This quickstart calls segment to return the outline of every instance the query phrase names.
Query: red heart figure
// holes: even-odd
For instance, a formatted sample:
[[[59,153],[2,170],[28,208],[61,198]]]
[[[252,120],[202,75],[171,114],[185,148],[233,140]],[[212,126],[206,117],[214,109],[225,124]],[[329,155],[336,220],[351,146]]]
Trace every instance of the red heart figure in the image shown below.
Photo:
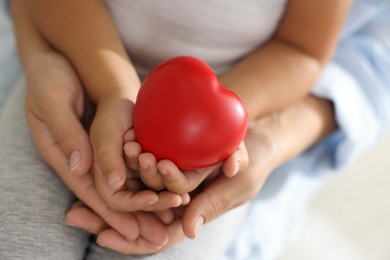
[[[182,170],[201,168],[219,163],[225,159],[235,151],[244,137],[248,126],[248,119],[247,112],[241,100],[232,92],[222,87],[214,73],[209,66],[200,60],[193,57],[181,56],[169,60],[156,67],[145,79],[138,94],[134,114],[134,126],[136,137],[142,148],[143,152],[151,152],[158,160],[167,159],[172,161]]]

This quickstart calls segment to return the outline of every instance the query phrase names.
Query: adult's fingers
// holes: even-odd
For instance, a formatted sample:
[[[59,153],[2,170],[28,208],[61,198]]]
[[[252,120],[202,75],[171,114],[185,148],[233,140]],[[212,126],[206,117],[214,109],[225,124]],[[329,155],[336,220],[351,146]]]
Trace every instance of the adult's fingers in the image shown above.
[[[264,133],[263,127],[258,127],[254,129],[248,129],[246,137],[249,159],[250,163],[245,171],[230,178],[224,174],[220,174],[214,179],[198,194],[193,198],[183,213],[183,230],[187,237],[191,238],[195,238],[203,224],[207,223],[221,215],[229,210],[239,206],[251,200],[258,192],[262,186],[268,175],[275,165],[273,158],[281,154],[275,146],[274,140]],[[270,136],[272,137],[273,131],[270,131]]]
[[[90,145],[88,134],[83,127],[76,113],[76,112],[66,100],[58,101],[57,99],[57,104],[51,106],[40,115],[35,114],[35,112],[30,109],[33,104],[27,104],[27,117],[34,117],[46,124],[54,140],[59,146],[68,161],[69,171],[75,175],[79,176],[87,173],[92,163],[92,151]],[[39,138],[34,138],[35,142],[38,144],[45,141]],[[30,127],[32,132],[36,131],[31,125],[29,120]],[[48,151],[41,151],[44,153]],[[39,134],[35,134],[36,137]]]
[[[89,174],[82,176],[75,176],[68,173],[68,163],[66,158],[53,137],[46,124],[35,117],[31,116],[27,116],[27,119],[34,130],[32,133],[34,137],[34,140],[42,140],[36,143],[38,149],[46,162],[51,165],[65,183],[75,194],[79,199],[83,201],[100,216],[109,225],[120,232],[127,240],[132,241],[136,239],[139,235],[139,227],[137,221],[133,215],[126,213],[110,210],[97,193],[93,181],[92,176]]]
[[[89,138],[87,133],[81,124],[74,111],[69,107],[65,105],[54,106],[46,122],[59,146],[69,161],[69,168],[71,172],[76,175],[81,175],[87,173],[91,166],[92,160],[92,150],[90,146]]]
[[[67,214],[66,219],[67,224],[83,229],[91,233],[98,235],[98,243],[121,253],[130,253],[134,254],[149,253],[155,252],[163,247],[168,242],[169,238],[167,230],[163,223],[161,223],[157,217],[151,213],[140,212],[135,214],[135,216],[140,227],[140,236],[134,240],[128,240],[115,230],[108,226],[103,219],[85,205],[79,202],[76,202],[77,206],[73,205]],[[132,250],[130,251],[129,245],[132,245]],[[173,219],[168,224],[172,223]]]
[[[140,236],[151,242],[156,248],[161,248],[167,243],[169,238],[164,224],[161,222],[159,220],[154,214],[148,212],[144,212],[140,211],[141,212],[136,212],[135,215],[137,219],[140,226]]]
[[[218,175],[215,179],[211,181],[207,187],[192,199],[191,203],[188,205],[183,214],[183,230],[187,237],[191,238],[195,238],[204,224],[209,222],[226,212],[247,202],[253,198],[260,189],[268,175],[269,171],[268,167],[260,158],[257,163],[252,164],[248,170],[233,177],[228,177],[222,174]]]
[[[149,241],[142,237],[138,238],[137,240],[132,242],[127,240],[114,230],[112,229],[105,230],[98,235],[97,242],[100,246],[106,247],[123,254],[151,254],[160,252],[172,246],[180,241],[185,237],[182,230],[180,220],[175,220],[166,227],[168,232],[168,237],[169,239],[164,246],[160,248]]]
[[[104,230],[110,228],[103,219],[91,210],[84,204],[80,201],[76,201],[78,202],[74,203],[67,213],[66,215],[65,222],[69,225],[81,228],[91,233],[96,235],[100,233]]]

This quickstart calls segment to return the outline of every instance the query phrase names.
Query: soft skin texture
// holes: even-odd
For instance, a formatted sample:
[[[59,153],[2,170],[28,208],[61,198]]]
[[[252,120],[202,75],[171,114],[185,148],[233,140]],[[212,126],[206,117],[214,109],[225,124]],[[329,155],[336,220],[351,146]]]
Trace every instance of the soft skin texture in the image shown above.
[[[97,106],[97,111],[92,124],[90,137],[93,145],[94,165],[94,178],[100,195],[110,208],[128,211],[137,210],[133,207],[123,206],[130,201],[139,201],[135,205],[152,203],[156,202],[156,194],[150,191],[145,191],[144,196],[134,197],[132,191],[122,190],[126,179],[126,168],[122,157],[123,137],[131,127],[131,111],[135,94],[139,83],[133,69],[120,43],[102,2],[90,1],[77,2],[59,1],[54,4],[49,1],[30,1],[31,10],[40,31],[55,48],[65,55],[76,69],[83,85]],[[269,43],[242,60],[238,65],[221,77],[221,82],[236,92],[243,100],[248,109],[252,119],[292,104],[305,96],[331,53],[349,3],[345,1],[339,4],[335,1],[330,4],[323,1],[317,1],[312,5],[304,5],[301,1],[295,0],[290,2],[285,16],[275,36]],[[184,216],[184,229],[187,236],[195,237],[195,223],[202,223],[191,218],[199,219],[200,215],[190,211],[193,206],[200,212],[201,208],[191,205],[198,205],[195,201],[203,201],[199,194],[188,207],[191,217]],[[322,32],[331,41],[325,41],[318,48],[318,42],[309,40],[315,38],[312,19],[317,19],[322,16],[327,17],[321,25]],[[234,176],[236,172],[246,168],[246,154],[238,153],[241,159],[229,160],[222,167],[228,173],[229,166],[234,169],[228,176]],[[173,166],[163,166],[168,163],[163,161],[157,164],[158,174],[164,177],[164,167],[174,170]],[[65,17],[71,13],[73,19],[62,19],[54,14],[57,7]],[[77,149],[66,153],[66,158],[77,158]],[[282,90],[291,84],[294,86],[294,95]],[[95,65],[99,73],[91,72],[90,61]],[[219,186],[210,184],[209,189],[219,191]],[[227,194],[225,189],[217,198],[221,199]],[[93,32],[99,26],[99,35]],[[175,191],[175,185],[170,185],[171,191]],[[213,219],[204,215],[203,220]],[[258,102],[260,97],[264,98],[264,102]],[[139,166],[132,163],[133,170]],[[266,103],[272,100],[273,107]],[[301,77],[302,70],[307,77]],[[273,101],[280,96],[280,102]],[[96,27],[95,21],[102,24]],[[307,13],[316,14],[308,17]],[[318,8],[330,6],[334,8]],[[216,183],[222,179],[217,177]],[[312,51],[314,45],[317,51]],[[297,24],[290,21],[299,21]],[[302,34],[297,33],[298,28]],[[282,80],[279,75],[284,75]],[[110,125],[109,129],[104,125]],[[157,207],[152,209],[162,209]]]
[[[135,97],[139,87],[139,80],[119,38],[105,7],[103,1],[59,1],[54,4],[50,1],[29,1],[30,12],[34,18],[40,32],[47,40],[53,46],[68,58],[76,70],[84,87],[96,106],[96,112],[91,126],[90,135],[94,164],[92,168],[98,193],[110,208],[122,211],[134,211],[142,208],[131,206],[158,203],[156,207],[148,207],[148,210],[161,209],[165,204],[165,208],[186,203],[181,198],[171,193],[164,193],[159,198],[152,191],[141,191],[139,196],[133,196],[133,192],[126,190],[127,169],[122,155],[123,145],[123,137],[127,130],[132,129],[132,117]],[[70,160],[75,157],[91,156],[90,154],[84,155],[76,147],[64,151]],[[81,160],[80,165],[89,163]],[[244,157],[241,161],[247,161]],[[63,37],[64,33],[67,37]]]
[[[62,56],[50,50],[49,46],[41,39],[28,20],[28,14],[21,1],[12,1],[11,5],[14,19],[16,19],[15,26],[17,37],[24,37],[29,40],[29,44],[25,44],[19,47],[28,84],[28,92],[26,104],[26,117],[38,150],[41,154],[43,160],[54,168],[63,181],[72,191],[101,217],[130,241],[138,244],[150,244],[159,247],[167,242],[167,232],[159,218],[166,219],[166,213],[156,212],[156,214],[148,213],[135,215],[122,213],[109,209],[99,196],[94,186],[94,182],[90,174],[71,173],[72,165],[70,165],[64,151],[68,145],[75,145],[80,150],[85,151],[84,156],[90,154],[88,135],[81,122],[82,115],[88,115],[90,107],[84,108],[84,97],[82,86],[71,64]],[[88,170],[88,162],[93,158],[83,157],[82,165],[78,166],[77,171],[83,167]],[[156,233],[148,233],[153,226]],[[146,206],[142,202],[146,200],[141,198],[142,208]],[[180,201],[180,196],[172,195]],[[42,104],[51,105],[48,107],[42,106]],[[170,217],[168,211],[168,223]]]
[[[309,2],[301,0],[294,0],[289,2],[284,16],[276,32],[269,42],[244,58],[231,69],[220,76],[220,83],[233,91],[242,99],[248,111],[250,121],[276,111],[289,105],[293,104],[307,95],[334,51],[343,23],[351,3],[350,1],[326,1],[318,0]],[[134,147],[128,160],[130,168],[140,171],[141,178],[147,186],[158,189],[166,187],[171,191],[179,193],[190,192],[194,187],[191,183],[200,183],[205,177],[204,172],[210,171],[210,168],[200,170],[199,181],[193,181],[193,172],[181,171],[170,162],[165,160],[161,161],[156,164],[156,160],[152,154],[138,154],[140,167],[136,163],[137,156],[136,151],[140,151],[137,144],[127,144],[129,152]],[[223,166],[223,171],[226,176],[233,176],[247,167],[248,161],[245,150],[242,146],[239,150],[228,159]],[[213,172],[217,167],[213,167]],[[175,182],[174,178],[179,178]]]
[[[332,104],[328,101],[313,97],[308,97],[302,101],[283,110],[255,121],[250,126],[246,139],[249,156],[252,161],[246,171],[231,178],[221,175],[213,180],[195,196],[189,205],[185,207],[183,215],[177,213],[176,219],[173,223],[181,222],[186,236],[195,238],[200,231],[202,225],[213,220],[227,211],[250,201],[259,191],[270,172],[275,168],[298,154],[315,142],[323,138],[336,129],[337,125],[334,120]],[[103,219],[86,207],[80,206],[85,214],[78,226],[99,235],[99,242],[105,246],[123,253],[132,254],[134,249],[124,238],[119,236],[116,231],[106,225]],[[168,248],[182,239],[184,235],[181,230],[181,225],[176,225],[169,224],[168,229],[170,238],[164,248]],[[81,220],[81,214],[72,209],[67,213]],[[107,230],[105,233],[100,230]]]
[[[221,77],[221,82],[234,91],[242,98],[248,110],[251,119],[255,118],[293,103],[306,95],[318,76],[323,66],[329,59],[333,51],[346,14],[351,1],[330,1],[317,0],[308,4],[302,0],[289,1],[285,15],[274,37],[265,45],[246,57],[231,70]],[[53,45],[67,56],[75,66],[93,99],[98,101],[100,97],[110,95],[109,93],[136,92],[134,74],[128,72],[134,70],[125,53],[102,1],[83,1],[82,4],[76,1],[58,1],[54,4],[50,1],[37,1],[31,0],[30,4],[33,15],[41,31],[49,41]],[[100,168],[113,188],[118,188],[124,183],[125,175],[123,164],[118,155],[119,139],[105,142],[103,135],[94,134],[93,125],[91,134]],[[94,63],[94,68],[103,74],[97,77],[95,71],[91,72],[90,62]],[[56,15],[56,10],[61,10],[61,18]],[[291,84],[295,87],[293,92],[288,91]],[[103,147],[107,145],[107,149],[100,149],[100,141]],[[113,202],[108,197],[105,202]],[[64,19],[71,15],[72,19]],[[278,75],[284,75],[283,80]],[[103,151],[100,157],[98,151]],[[68,35],[64,40],[63,34]],[[95,33],[99,27],[99,34]],[[306,76],[301,78],[303,72]]]

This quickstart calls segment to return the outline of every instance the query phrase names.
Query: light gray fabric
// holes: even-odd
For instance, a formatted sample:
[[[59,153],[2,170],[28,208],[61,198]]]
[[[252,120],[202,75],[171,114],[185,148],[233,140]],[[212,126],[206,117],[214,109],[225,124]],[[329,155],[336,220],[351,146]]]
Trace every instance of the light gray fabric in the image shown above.
[[[89,235],[81,231],[64,224],[64,217],[67,209],[75,199],[71,192],[65,187],[55,173],[41,161],[35,149],[28,130],[24,116],[24,87],[20,84],[13,92],[5,104],[2,117],[0,117],[0,172],[0,222],[0,259],[82,259],[86,247],[89,240]]]
[[[245,214],[247,206],[241,207],[228,213],[207,225],[202,230],[197,240],[186,240],[164,253],[148,256],[124,256],[98,246],[94,242],[90,242],[90,235],[80,230],[64,224],[64,217],[67,209],[75,199],[74,195],[64,186],[62,182],[52,170],[42,162],[33,145],[24,116],[25,83],[23,82],[15,87],[13,92],[6,102],[0,122],[0,199],[0,259],[88,259],[92,260],[107,259],[143,259],[152,260],[185,259],[219,259],[224,253],[233,240]]]

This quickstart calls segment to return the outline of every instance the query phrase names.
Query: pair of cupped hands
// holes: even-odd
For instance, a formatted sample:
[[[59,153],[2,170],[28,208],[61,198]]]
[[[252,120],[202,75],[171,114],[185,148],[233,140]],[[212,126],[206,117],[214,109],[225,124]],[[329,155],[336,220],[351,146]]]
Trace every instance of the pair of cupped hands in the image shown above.
[[[36,56],[25,69],[27,85],[26,116],[33,139],[42,158],[58,175],[79,200],[70,207],[65,220],[70,225],[76,226],[97,235],[97,243],[116,251],[127,254],[140,254],[155,253],[168,248],[186,237],[195,238],[203,225],[231,209],[248,202],[260,189],[268,173],[274,167],[268,160],[273,152],[273,147],[268,134],[273,132],[272,126],[256,128],[252,123],[246,136],[247,146],[242,143],[238,149],[221,164],[197,170],[181,171],[169,160],[157,161],[151,153],[142,153],[140,145],[136,142],[132,125],[132,115],[134,104],[128,99],[109,96],[93,105],[89,101],[76,72],[66,58],[56,52],[50,51]],[[257,162],[248,167],[249,157],[255,157]]]

